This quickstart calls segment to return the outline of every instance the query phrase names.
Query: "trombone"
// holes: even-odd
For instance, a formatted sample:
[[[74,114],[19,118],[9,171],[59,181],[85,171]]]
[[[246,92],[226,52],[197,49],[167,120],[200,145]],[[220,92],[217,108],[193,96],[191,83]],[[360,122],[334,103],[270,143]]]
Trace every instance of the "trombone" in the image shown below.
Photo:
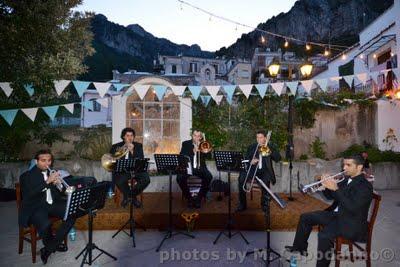
[[[76,189],[75,186],[70,186],[60,175],[58,178],[60,181],[64,186],[66,188],[65,193],[66,194],[68,195],[73,193]],[[50,173],[50,175],[57,172],[56,170],[50,169],[48,166],[47,168]]]
[[[197,144],[196,145],[197,150],[196,154],[196,158],[194,161],[194,167],[195,169],[199,169],[200,168],[201,160],[200,161],[201,153],[202,153],[206,154],[211,152],[213,149],[212,144],[208,141],[206,140],[205,135],[203,132],[203,136],[202,141],[201,141]]]
[[[336,174],[332,175],[331,175],[320,180],[309,184],[308,185],[304,185],[300,184],[299,186],[299,190],[303,193],[314,193],[318,191],[322,191],[324,188],[322,184],[326,181],[332,179],[337,183],[338,183],[342,182],[345,178],[345,171],[343,171]]]

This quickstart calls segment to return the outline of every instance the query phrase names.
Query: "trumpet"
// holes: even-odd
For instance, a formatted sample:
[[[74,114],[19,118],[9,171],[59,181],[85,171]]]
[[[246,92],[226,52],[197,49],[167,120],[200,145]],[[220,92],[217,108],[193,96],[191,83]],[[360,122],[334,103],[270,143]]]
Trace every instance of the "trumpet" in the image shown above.
[[[59,176],[58,178],[60,181],[64,186],[66,188],[65,193],[66,195],[71,194],[76,190],[75,186],[70,186],[63,178]],[[47,168],[50,173],[50,175],[57,172],[56,170],[50,169],[49,167]]]
[[[342,182],[345,178],[345,171],[343,171],[336,174],[332,175],[331,175],[320,180],[309,184],[308,185],[304,185],[300,184],[299,186],[299,190],[303,193],[314,193],[318,191],[322,191],[324,188],[322,184],[326,181],[332,179],[337,183],[338,183]]]
[[[125,156],[129,151],[129,144],[124,144],[123,146],[118,148],[116,152],[114,154],[108,153],[104,154],[101,159],[101,164],[103,168],[107,171],[111,172],[114,170],[116,161],[121,158]]]

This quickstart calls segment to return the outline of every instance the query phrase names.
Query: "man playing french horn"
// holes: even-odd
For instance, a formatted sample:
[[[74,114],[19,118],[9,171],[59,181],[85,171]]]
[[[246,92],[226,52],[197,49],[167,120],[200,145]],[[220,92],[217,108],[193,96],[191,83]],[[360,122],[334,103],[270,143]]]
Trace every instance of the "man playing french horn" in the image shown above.
[[[256,138],[257,142],[249,146],[245,157],[249,162],[247,171],[241,171],[238,182],[239,188],[239,204],[236,210],[238,212],[246,210],[247,208],[246,192],[244,188],[246,182],[250,182],[255,175],[265,183],[269,187],[270,183],[275,184],[276,182],[275,174],[273,169],[272,160],[276,162],[280,161],[281,157],[279,152],[269,140],[270,133],[268,134],[263,130],[259,130],[256,134]],[[262,188],[261,207],[265,211],[266,206],[268,199],[268,192]]]
[[[123,149],[127,149],[128,151],[125,156],[126,159],[136,159],[134,158],[143,159],[144,157],[143,148],[141,143],[134,142],[135,137],[135,133],[134,129],[127,127],[122,130],[121,135],[121,139],[124,141],[114,144],[111,148],[110,153],[114,155],[118,150]],[[121,203],[121,207],[126,207],[129,202],[130,190],[128,182],[131,177],[131,172],[118,172],[112,171],[112,180],[118,188],[123,194],[123,199]],[[142,172],[140,173],[135,173],[135,177],[136,183],[132,189],[132,196],[133,194],[132,202],[136,208],[140,208],[142,204],[136,197],[149,185],[150,181],[149,176],[147,172]]]

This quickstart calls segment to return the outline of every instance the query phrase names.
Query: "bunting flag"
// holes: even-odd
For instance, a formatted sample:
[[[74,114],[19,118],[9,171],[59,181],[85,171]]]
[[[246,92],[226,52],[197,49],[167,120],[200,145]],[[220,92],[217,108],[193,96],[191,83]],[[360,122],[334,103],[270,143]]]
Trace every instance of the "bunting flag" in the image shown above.
[[[73,84],[75,89],[79,96],[80,97],[82,97],[84,91],[89,87],[90,83],[91,82],[81,81],[73,81]]]
[[[311,92],[314,82],[313,80],[305,80],[301,81],[301,83],[303,87],[308,94]]]
[[[202,89],[202,86],[188,86],[189,89],[192,95],[192,98],[195,100],[197,100],[199,96]]]
[[[366,81],[367,83],[368,78],[368,74],[366,73],[363,73],[355,75],[355,77],[358,81],[364,85],[365,85]]]
[[[395,68],[397,69],[392,69],[393,72],[395,77],[400,84],[400,68]]]
[[[97,90],[101,98],[103,98],[105,94],[106,94],[109,89],[111,85],[111,83],[105,83],[97,82],[93,82],[93,84]]]
[[[229,104],[232,104],[233,95],[235,91],[236,87],[236,85],[226,85],[222,86],[222,87],[227,95],[226,94],[226,98]]]
[[[220,91],[221,86],[217,85],[219,86],[205,86],[206,89],[214,101],[216,100],[216,97],[217,95]]]
[[[11,94],[13,90],[10,85],[10,83],[6,82],[1,82],[0,85],[0,89],[1,87],[8,98]]]
[[[167,87],[162,85],[154,85],[152,86],[155,91],[156,94],[159,101],[162,101],[164,96],[167,89]]]
[[[248,99],[251,93],[253,86],[253,84],[248,84],[250,85],[238,85],[239,88],[243,93],[246,97]]]
[[[88,109],[89,110],[93,111],[94,109],[93,100],[87,100],[82,102],[81,103],[82,107],[84,107]]]
[[[55,106],[50,106],[42,107],[43,111],[48,115],[51,120],[54,120],[55,117],[59,108],[59,106],[57,105],[53,105]]]
[[[24,85],[24,87],[26,91],[29,95],[30,96],[32,96],[34,93],[34,89],[32,84],[27,84],[29,85]]]
[[[265,94],[266,93],[268,84],[255,84],[255,86],[257,90],[258,91],[261,98],[264,98]]]
[[[31,121],[34,121],[36,117],[38,109],[37,107],[35,108],[27,108],[21,109],[30,120],[31,118]]]
[[[61,95],[62,93],[69,84],[71,82],[68,80],[57,80],[53,82],[55,88],[58,95]]]
[[[117,92],[121,91],[122,89],[129,86],[129,84],[118,83],[114,83],[111,85],[113,85]]]
[[[11,126],[15,118],[18,111],[18,109],[10,109],[8,110],[0,110],[0,115],[5,119],[7,123]]]
[[[350,87],[352,86],[352,82],[353,82],[354,75],[345,75],[347,76],[342,76],[342,77],[345,81]]]
[[[287,89],[288,87],[292,95],[296,95],[298,85],[298,81],[295,81],[291,82],[286,82]]]
[[[137,93],[139,96],[141,100],[143,100],[147,93],[150,87],[150,85],[135,85],[134,88]],[[132,85],[131,88],[133,88]]]
[[[74,112],[74,103],[69,103],[71,104],[65,104],[63,105],[72,115]]]
[[[99,99],[94,100],[102,106],[106,108],[108,108],[109,104],[108,98],[97,98]]]
[[[172,86],[170,87],[173,93],[178,96],[182,96],[186,88],[186,86]]]
[[[319,80],[315,80],[315,83],[319,86],[321,90],[325,92],[327,91],[328,79],[317,79]]]
[[[223,98],[223,95],[217,95],[214,100],[218,106],[219,105],[220,105],[221,102]]]
[[[208,95],[206,95],[202,96],[204,95],[200,96],[201,99],[205,107],[207,107],[212,97]]]
[[[370,75],[373,81],[377,84],[378,82],[377,77],[378,79],[378,77],[381,73],[378,71],[374,71],[376,72],[371,72]]]
[[[283,82],[279,82],[275,83],[271,83],[271,86],[274,91],[275,91],[278,96],[280,96],[284,87],[285,83]]]

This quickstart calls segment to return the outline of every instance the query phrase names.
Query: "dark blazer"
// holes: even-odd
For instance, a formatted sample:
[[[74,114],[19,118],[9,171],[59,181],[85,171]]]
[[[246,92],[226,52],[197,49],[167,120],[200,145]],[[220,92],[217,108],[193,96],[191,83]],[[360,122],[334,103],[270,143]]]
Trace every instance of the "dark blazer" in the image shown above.
[[[183,142],[182,143],[180,154],[183,155],[190,157],[190,160],[193,168],[194,156],[194,151],[193,153],[194,146],[193,142],[191,139]],[[205,159],[207,154],[204,153],[200,153],[200,167],[206,167],[206,163]]]
[[[129,152],[129,159],[131,159],[138,158],[143,159],[144,157],[143,147],[141,143],[135,142],[133,142],[134,148],[134,153]],[[125,144],[123,141],[112,145],[111,150],[110,148],[110,153],[113,154],[117,151],[118,148],[123,146]],[[114,171],[113,174],[115,173]]]
[[[262,157],[262,169],[258,169],[258,164],[254,165],[250,165],[251,169],[249,175],[249,177],[253,177],[254,171],[256,171],[257,169],[257,174],[259,178],[264,180],[269,181],[273,184],[277,183],[276,182],[276,179],[272,163],[272,159],[276,162],[277,162],[281,160],[281,156],[279,152],[271,142],[269,142],[268,145],[271,151],[271,152],[270,156]],[[251,144],[248,148],[245,158],[250,161],[253,159],[253,156],[255,152],[255,154],[255,158],[259,160],[259,153],[257,150],[256,154],[257,143]]]
[[[62,200],[62,193],[52,184],[48,185],[44,180],[44,177],[41,170],[35,165],[31,170],[25,172],[20,176],[20,180],[22,200],[22,206],[19,212],[19,224],[22,226],[27,227],[29,223],[29,220],[32,214],[39,209],[47,209],[48,205],[46,201],[46,189],[50,188],[52,196],[53,202]]]
[[[338,184],[339,189],[335,191],[324,189],[323,194],[329,199],[333,199],[337,204],[339,208],[337,213],[338,217],[338,224],[339,234],[350,240],[361,241],[365,241],[367,236],[368,224],[367,220],[370,204],[372,200],[373,192],[372,185],[365,178],[363,174],[360,174],[352,179],[352,181],[347,185],[348,178]],[[332,207],[333,210],[336,207]]]

